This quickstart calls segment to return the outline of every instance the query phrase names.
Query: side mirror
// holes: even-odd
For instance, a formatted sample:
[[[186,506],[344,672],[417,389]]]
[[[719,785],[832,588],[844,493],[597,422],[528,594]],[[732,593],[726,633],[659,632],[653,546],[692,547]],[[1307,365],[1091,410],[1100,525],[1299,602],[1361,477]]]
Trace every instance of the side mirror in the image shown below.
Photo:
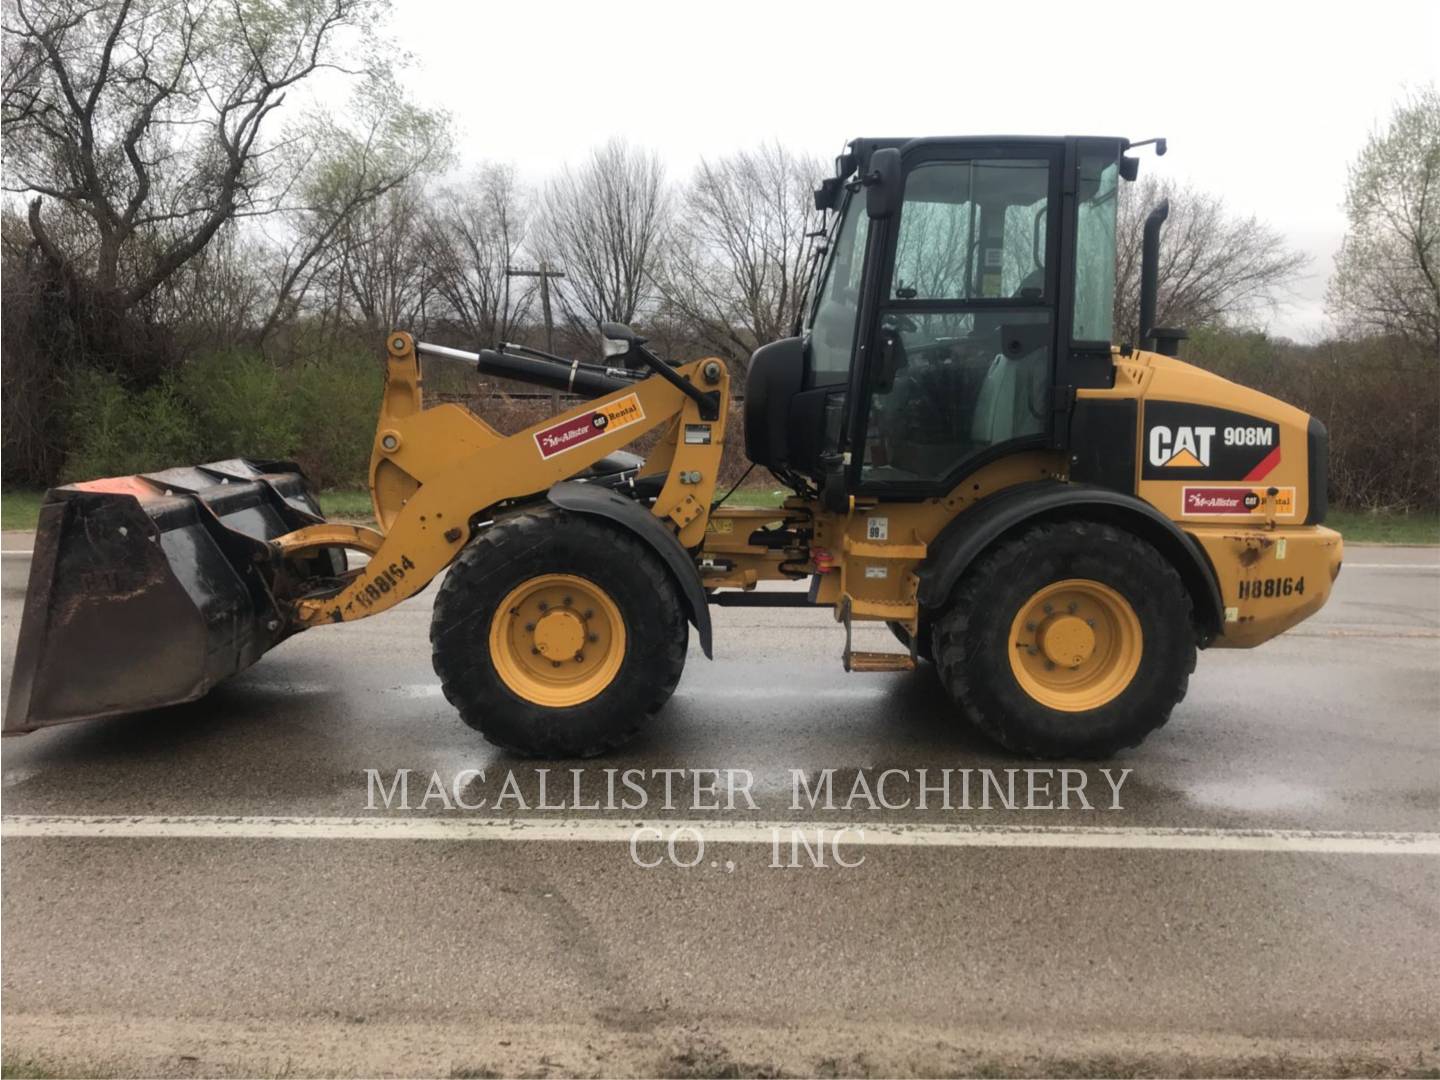
[[[628,326],[614,322],[604,322],[600,326],[603,353],[606,358],[626,355],[632,348],[643,344],[647,339],[639,336]]]
[[[878,219],[890,217],[899,209],[903,192],[900,150],[893,148],[878,149],[871,154],[870,171],[862,180],[867,196],[866,207],[869,218]]]
[[[814,204],[817,212],[824,212],[834,210],[838,205],[843,185],[842,181],[837,177],[831,177],[822,180],[820,185],[814,192]]]

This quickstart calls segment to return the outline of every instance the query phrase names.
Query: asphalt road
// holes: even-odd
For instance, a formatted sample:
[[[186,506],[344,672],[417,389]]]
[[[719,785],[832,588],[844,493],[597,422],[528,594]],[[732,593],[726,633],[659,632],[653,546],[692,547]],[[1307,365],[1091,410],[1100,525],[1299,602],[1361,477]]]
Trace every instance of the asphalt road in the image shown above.
[[[1316,618],[1255,652],[1207,652],[1173,721],[1136,750],[1084,769],[1093,809],[1025,809],[1023,772],[1017,809],[916,806],[916,771],[1023,769],[954,718],[932,674],[844,675],[841,631],[821,613],[717,608],[714,663],[693,650],[680,689],[649,732],[613,759],[586,764],[576,796],[564,762],[547,774],[553,811],[537,810],[537,766],[501,756],[461,724],[436,690],[426,639],[432,590],[381,618],[305,633],[196,705],[6,739],[3,745],[3,1016],[6,1059],[161,1075],[356,1073],[724,1075],[1030,1073],[1425,1073],[1440,1069],[1440,899],[1440,550],[1351,546],[1334,598]],[[677,776],[674,809],[663,809],[663,769],[747,770],[754,807],[714,810]],[[858,830],[826,850],[826,867],[777,868],[766,821]],[[628,839],[638,823],[720,823],[694,868],[671,866],[651,839],[632,850]],[[837,801],[891,768],[890,808],[792,806],[792,769],[814,784],[830,769]],[[7,685],[29,559],[6,554],[1,609]],[[644,770],[645,809],[580,809],[606,797],[605,768]],[[459,794],[483,810],[416,806],[432,773],[446,784],[469,768]],[[410,768],[410,811],[378,805],[367,769],[387,783]],[[508,770],[531,829],[494,827],[516,804],[494,808]],[[1099,768],[1124,776],[1117,801]],[[6,551],[28,549],[28,537],[5,533]],[[676,848],[681,862],[697,853],[688,833]],[[889,648],[883,629],[856,644]]]

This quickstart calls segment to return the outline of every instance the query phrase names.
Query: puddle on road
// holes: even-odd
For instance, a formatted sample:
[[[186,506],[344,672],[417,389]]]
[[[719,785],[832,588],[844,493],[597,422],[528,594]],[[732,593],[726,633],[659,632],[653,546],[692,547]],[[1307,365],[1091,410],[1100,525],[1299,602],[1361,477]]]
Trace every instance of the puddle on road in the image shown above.
[[[264,696],[272,695],[291,696],[316,695],[334,695],[337,689],[334,685],[317,682],[301,681],[283,678],[274,679],[242,673],[226,682],[226,688]]]
[[[392,693],[411,698],[423,698],[440,697],[444,694],[441,687],[438,683],[412,684],[404,684],[386,688],[386,693]]]
[[[674,698],[702,700],[715,697],[754,698],[766,699],[778,697],[827,698],[875,698],[891,694],[893,690],[883,685],[858,685],[846,687],[780,686],[767,686],[707,685],[690,692],[677,688]]]
[[[1269,777],[1254,777],[1247,780],[1229,780],[1192,783],[1181,789],[1180,794],[1192,804],[1209,809],[1218,809],[1253,812],[1278,811],[1318,807],[1325,801],[1323,793],[1318,789]]]
[[[0,787],[7,789],[17,786],[27,781],[38,773],[38,769],[26,767],[4,769],[3,776],[0,780]]]

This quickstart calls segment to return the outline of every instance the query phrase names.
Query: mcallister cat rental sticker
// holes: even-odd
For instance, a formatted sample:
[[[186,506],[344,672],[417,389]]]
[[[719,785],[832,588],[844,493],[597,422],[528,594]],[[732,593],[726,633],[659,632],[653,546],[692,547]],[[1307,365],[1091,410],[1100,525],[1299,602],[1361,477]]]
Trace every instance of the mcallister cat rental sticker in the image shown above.
[[[591,440],[643,421],[645,417],[638,395],[631,393],[599,408],[594,412],[559,422],[535,433],[534,437],[541,457],[547,459],[575,448]]]
[[[1267,489],[1235,486],[1185,486],[1182,495],[1182,516],[1246,516],[1264,513]],[[1276,488],[1275,515],[1281,517],[1295,516],[1295,487]]]

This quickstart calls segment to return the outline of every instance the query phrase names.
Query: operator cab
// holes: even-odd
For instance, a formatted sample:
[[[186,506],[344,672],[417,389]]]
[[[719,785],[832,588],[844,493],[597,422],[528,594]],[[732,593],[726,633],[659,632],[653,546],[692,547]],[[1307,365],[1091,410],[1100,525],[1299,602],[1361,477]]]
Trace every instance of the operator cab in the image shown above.
[[[836,213],[813,278],[810,301],[798,336],[768,345],[754,353],[747,382],[746,433],[748,455],[801,488],[899,498],[941,495],[985,462],[1021,449],[1067,445],[1069,407],[1077,387],[1111,385],[1117,191],[1120,178],[1134,179],[1136,161],[1124,157],[1125,139],[1090,137],[1033,138],[856,139],[815,195],[818,208]]]

